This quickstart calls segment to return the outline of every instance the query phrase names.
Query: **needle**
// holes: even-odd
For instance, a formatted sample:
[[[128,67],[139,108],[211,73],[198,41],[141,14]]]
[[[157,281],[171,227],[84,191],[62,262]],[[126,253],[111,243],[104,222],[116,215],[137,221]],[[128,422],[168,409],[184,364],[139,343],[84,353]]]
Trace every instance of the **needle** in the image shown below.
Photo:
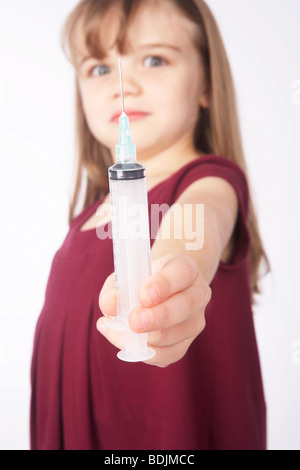
[[[122,113],[126,112],[124,110],[124,99],[123,88],[123,84],[122,69],[121,60],[119,57],[119,68],[120,78],[121,92],[122,108]]]

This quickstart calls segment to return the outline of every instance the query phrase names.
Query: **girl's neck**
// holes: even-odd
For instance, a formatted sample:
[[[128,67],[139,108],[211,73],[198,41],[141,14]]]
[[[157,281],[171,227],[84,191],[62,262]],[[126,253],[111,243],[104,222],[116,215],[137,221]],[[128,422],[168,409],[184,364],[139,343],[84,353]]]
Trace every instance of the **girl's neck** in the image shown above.
[[[201,156],[201,152],[199,152],[192,146],[190,147],[174,148],[170,148],[160,153],[144,159],[140,159],[138,154],[138,161],[146,168],[148,188],[149,189],[161,181],[167,178],[184,166],[190,162],[193,161]]]
[[[194,151],[193,152],[185,153],[177,156],[173,154],[168,152],[143,160],[139,160],[139,164],[140,163],[145,166],[147,172],[147,176],[148,180],[152,179],[156,179],[160,177],[170,176],[188,163],[200,157],[200,152]]]
[[[147,182],[148,190],[171,175],[190,162],[200,157],[203,154],[195,149],[192,139],[186,136],[181,141],[170,147],[159,152],[155,152],[154,154],[144,154],[141,152],[137,151],[137,161],[146,168]]]

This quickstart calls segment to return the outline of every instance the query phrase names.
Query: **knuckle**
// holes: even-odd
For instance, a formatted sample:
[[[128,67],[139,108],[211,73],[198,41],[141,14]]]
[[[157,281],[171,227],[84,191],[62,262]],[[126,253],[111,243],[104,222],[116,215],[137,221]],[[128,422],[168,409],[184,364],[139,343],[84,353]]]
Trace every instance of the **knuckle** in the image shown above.
[[[192,314],[199,309],[199,299],[196,295],[190,294],[191,295],[187,295],[185,299],[186,305],[186,310],[190,316]]]
[[[206,285],[205,293],[205,297],[206,305],[210,302],[212,295],[212,288],[211,290],[210,286]]]
[[[200,329],[199,333],[203,332],[206,327],[206,320],[204,315],[203,315],[200,320],[199,327],[199,331]]]
[[[194,259],[189,256],[185,255],[181,255],[180,258],[180,264],[181,264],[180,268],[182,273],[190,284],[193,282],[198,272],[199,268],[197,263]]]
[[[161,363],[157,364],[158,367],[162,369],[168,368],[167,367],[171,364],[167,363]]]
[[[160,358],[155,363],[156,366],[160,368],[166,368],[171,365],[181,360],[186,354],[192,342],[191,340],[185,340],[175,346],[168,348],[168,353],[164,354],[162,354]]]
[[[155,273],[152,280],[153,284],[155,284],[158,290],[160,295],[164,298],[168,296],[171,290],[171,283],[167,275],[162,271],[161,272]]]
[[[185,297],[185,303],[187,311],[189,315],[193,315],[199,311],[201,309],[202,301],[199,288],[199,285],[195,284],[187,291],[187,295]]]
[[[154,273],[158,272],[162,269],[173,260],[174,256],[173,254],[168,254],[164,256],[153,261],[152,264],[153,271]]]
[[[206,307],[210,301],[212,297],[212,290],[210,286],[206,283],[202,277],[199,277],[197,282],[198,294],[198,298],[199,296],[199,289],[202,294],[201,296],[202,300],[202,302],[205,306]]]
[[[175,351],[174,352],[171,363],[175,363],[181,360],[186,354],[192,342],[190,339],[187,339],[178,344]]]
[[[200,333],[202,333],[206,326],[206,320],[204,314],[201,314],[196,317],[196,320],[194,325],[193,332],[191,337],[195,339]]]
[[[185,341],[180,344],[180,346],[177,355],[177,361],[181,360],[185,355],[186,354],[189,347],[191,343],[190,339]]]
[[[153,309],[151,309],[155,311],[155,316],[157,319],[157,327],[165,326],[167,324],[171,321],[172,321],[172,315],[168,306],[166,302],[162,302],[159,306]]]
[[[148,338],[149,344],[153,345],[158,347],[164,345],[166,341],[166,335],[164,330],[158,330],[148,334]]]
[[[169,279],[167,275],[163,272],[161,272],[158,277],[159,289],[160,290],[162,291],[164,296],[168,296],[171,290],[171,284]]]

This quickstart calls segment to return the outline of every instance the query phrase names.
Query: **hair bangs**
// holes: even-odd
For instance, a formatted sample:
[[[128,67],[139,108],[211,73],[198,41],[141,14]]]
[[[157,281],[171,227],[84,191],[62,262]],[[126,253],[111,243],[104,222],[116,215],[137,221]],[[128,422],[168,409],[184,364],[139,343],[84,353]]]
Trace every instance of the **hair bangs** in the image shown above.
[[[120,54],[124,54],[126,47],[127,31],[137,11],[141,4],[140,0],[96,0],[92,1],[81,1],[69,16],[62,29],[61,40],[61,44],[64,52],[68,60],[76,67],[78,56],[87,55],[103,60],[107,53],[107,46],[103,43],[106,37],[105,30],[111,27],[111,21],[118,21],[118,31],[114,43],[110,47],[116,46]]]

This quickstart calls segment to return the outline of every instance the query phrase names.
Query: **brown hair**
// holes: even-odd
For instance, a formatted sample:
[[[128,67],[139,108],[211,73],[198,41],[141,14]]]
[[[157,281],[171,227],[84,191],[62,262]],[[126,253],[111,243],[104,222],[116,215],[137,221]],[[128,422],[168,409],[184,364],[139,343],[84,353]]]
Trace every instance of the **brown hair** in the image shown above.
[[[216,22],[209,8],[203,0],[170,0],[194,23],[198,25],[198,36],[196,41],[205,71],[209,90],[210,102],[209,108],[200,110],[198,122],[195,131],[195,149],[205,153],[211,153],[222,156],[236,163],[244,172],[248,176],[241,138],[236,102],[234,85],[230,67],[224,45]],[[69,221],[74,217],[76,208],[83,185],[83,176],[86,171],[86,181],[83,207],[86,207],[108,193],[108,182],[107,171],[112,162],[112,157],[109,149],[96,140],[90,131],[85,117],[78,85],[76,80],[76,112],[77,170],[73,195],[70,206]],[[120,28],[116,44],[122,53],[126,37],[126,31],[138,8],[142,4],[141,0],[81,0],[68,17],[62,29],[62,46],[68,58],[73,64],[76,53],[75,39],[78,23],[82,20],[85,44],[91,56],[100,58],[104,54],[100,44],[99,31],[100,21],[106,11],[112,7],[117,7],[120,14]],[[260,276],[259,270],[262,261],[265,261],[266,273],[270,268],[268,259],[264,249],[252,200],[250,199],[249,227],[251,243],[249,263],[252,294],[260,293],[258,283]]]

